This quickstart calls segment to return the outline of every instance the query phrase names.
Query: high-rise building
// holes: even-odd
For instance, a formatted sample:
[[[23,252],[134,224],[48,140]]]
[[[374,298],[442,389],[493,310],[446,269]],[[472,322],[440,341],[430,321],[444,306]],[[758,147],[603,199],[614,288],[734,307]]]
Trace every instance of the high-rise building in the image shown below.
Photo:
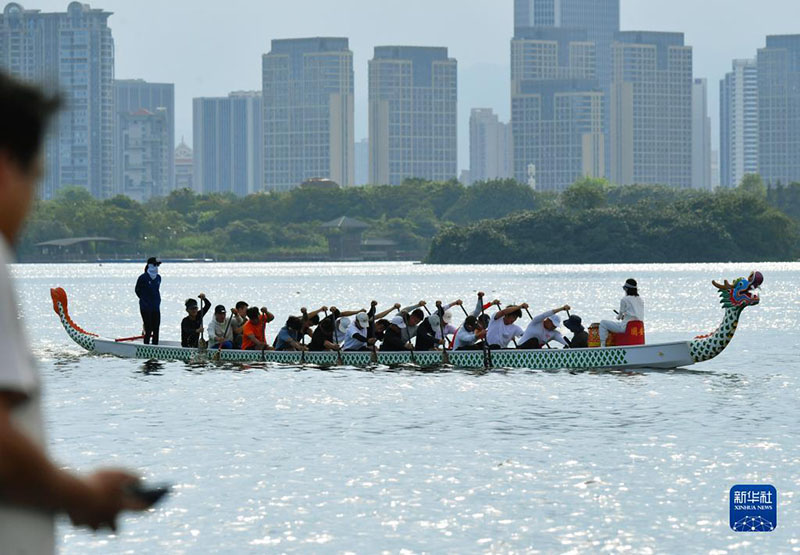
[[[182,138],[180,144],[176,147],[174,152],[175,180],[175,189],[194,189],[193,174],[193,150],[186,144]]]
[[[193,99],[193,188],[201,193],[230,192],[242,196],[263,190],[263,160],[262,95],[260,91],[232,92],[227,97],[197,98]]]
[[[511,123],[513,142],[513,175],[519,181],[541,190],[563,190],[582,176],[601,177],[605,175],[603,126],[604,96],[596,76],[595,45],[588,40],[586,30],[550,28],[519,28],[511,46]]]
[[[745,175],[758,173],[758,150],[759,136],[758,127],[759,123],[758,112],[758,77],[756,59],[739,59],[732,62],[732,69],[720,82],[720,184],[724,187],[736,187]]]
[[[470,155],[469,184],[478,181],[500,178],[508,178],[512,176],[511,147],[511,125],[500,122],[498,116],[489,108],[472,108],[470,116]]]
[[[610,176],[613,182],[620,184],[658,184],[676,187],[690,187],[692,183],[692,48],[684,44],[683,33],[629,31],[618,33],[614,45],[614,79],[612,84],[610,137],[611,151]]]
[[[708,114],[707,99],[707,80],[703,78],[694,78],[692,89],[692,188],[708,190],[712,189],[711,168],[711,121]]]
[[[160,108],[164,108],[167,121],[167,128],[169,149],[170,153],[175,146],[174,127],[174,83],[152,83],[137,78],[127,80],[114,80],[114,105],[116,130],[115,135],[114,182],[115,191],[124,192],[119,190],[122,185],[122,145],[120,141],[122,119],[127,115],[144,110],[155,114]],[[167,181],[166,185],[158,187],[158,192],[154,193],[158,196],[167,194],[174,189],[174,159],[170,154],[168,162],[168,168],[165,174]]]
[[[59,188],[66,186],[81,186],[87,188],[95,197],[104,198],[113,194],[113,103],[114,43],[107,21],[111,13],[74,1],[69,4],[66,12],[43,13],[38,10],[26,10],[16,2],[8,3],[0,16],[0,67],[18,77],[40,84],[50,90],[57,90],[64,96],[65,108],[59,114],[55,128],[46,141],[45,148],[46,171],[40,191],[42,198],[51,198]]]
[[[758,133],[759,137],[758,158],[758,172],[766,184],[773,185],[779,183],[786,184],[800,180],[800,35],[775,35],[766,37],[766,47],[758,50],[757,57],[758,103]]]
[[[711,185],[712,189],[717,189],[720,185],[720,176],[719,151],[712,149],[711,154]]]
[[[366,138],[365,138],[355,143],[354,148],[355,171],[354,172],[354,185],[361,186],[367,184],[369,181],[369,140]]]
[[[607,100],[610,96],[613,67],[612,45],[616,34],[620,29],[620,0],[514,0],[514,16],[515,35],[519,34],[517,29],[540,26],[586,29],[588,41],[595,43],[596,75],[601,88]],[[608,169],[610,150],[608,140],[609,129],[605,128],[604,132],[606,136],[605,151],[606,156],[605,165]],[[609,105],[606,101],[604,120],[606,127],[610,120]]]
[[[264,149],[264,180],[268,190],[289,190],[312,178],[326,178],[346,187],[354,183],[354,92],[353,56],[346,38],[316,37],[272,41],[270,52],[262,56]]]
[[[127,196],[139,202],[144,202],[154,196],[164,196],[170,192],[169,178],[173,157],[169,120],[166,109],[162,107],[153,112],[141,109],[136,112],[118,112],[117,123],[118,150],[120,154],[118,171],[120,178],[116,192]]]
[[[400,184],[405,178],[421,178],[433,180],[449,180],[457,177],[457,61],[448,57],[447,47],[378,46],[374,50],[374,57],[369,62],[369,114],[370,182],[376,184]]]

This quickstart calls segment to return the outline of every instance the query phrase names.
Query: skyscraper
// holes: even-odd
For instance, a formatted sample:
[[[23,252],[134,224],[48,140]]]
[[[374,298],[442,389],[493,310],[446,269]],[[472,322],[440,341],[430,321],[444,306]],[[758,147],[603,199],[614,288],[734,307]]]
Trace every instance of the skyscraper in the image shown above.
[[[369,141],[366,137],[355,143],[354,148],[354,163],[355,167],[354,172],[354,184],[358,186],[364,185],[369,182]]]
[[[692,182],[692,48],[684,44],[683,33],[628,31],[618,33],[614,47],[614,79],[612,83],[610,139],[611,149],[611,162],[610,175],[613,182],[621,184],[658,184],[679,187],[690,187]]]
[[[766,47],[758,50],[757,57],[758,103],[758,132],[759,136],[758,159],[758,171],[765,183],[773,186],[779,182],[785,184],[800,180],[800,35],[775,35],[767,36]]]
[[[586,30],[549,28],[520,28],[512,41],[511,70],[511,125],[512,129],[514,177],[521,183],[526,183],[540,190],[563,190],[582,176],[602,177],[605,173],[603,125],[604,95],[596,78],[595,45],[587,40]]]
[[[711,172],[711,121],[708,114],[707,101],[707,80],[703,78],[694,78],[692,89],[692,188],[708,190],[712,189]]]
[[[169,178],[173,157],[170,135],[170,126],[166,108],[162,107],[152,112],[142,109],[135,112],[120,112],[117,116],[117,134],[119,158],[115,173],[120,177],[116,185],[116,193],[125,195],[139,202],[144,202],[154,196],[166,196],[170,191]]]
[[[175,189],[194,189],[193,176],[193,150],[186,144],[182,138],[180,144],[176,147],[174,152],[175,168]]]
[[[610,96],[613,67],[612,45],[616,34],[620,29],[620,0],[514,0],[514,16],[515,35],[519,34],[518,29],[537,26],[585,29],[587,33],[587,40],[595,44],[596,76],[601,89],[605,94],[607,100]],[[609,130],[605,127],[604,132],[606,136],[605,152],[606,156],[605,163],[606,169],[610,163],[608,138]],[[607,101],[605,107],[604,123],[607,127],[610,120],[609,105]]]
[[[317,37],[271,41],[271,52],[262,56],[262,71],[264,118],[264,181],[269,190],[288,190],[311,178],[328,178],[346,187],[354,183],[354,97],[353,55],[349,48],[347,38]]]
[[[433,180],[446,180],[457,178],[457,142],[456,127],[457,105],[457,61],[448,57],[448,48],[399,46],[382,46],[374,48],[374,57],[369,62],[369,119],[370,183],[399,185],[406,178],[421,178]]]
[[[511,147],[511,126],[499,121],[498,116],[489,108],[472,108],[470,118],[470,156],[469,183],[498,178],[508,178],[512,176]]]
[[[736,187],[741,181],[744,175],[758,173],[758,144],[759,140],[758,123],[758,73],[755,59],[740,59],[732,61],[732,69],[720,82],[720,171],[721,186],[726,187]]]
[[[123,160],[123,144],[120,140],[121,135],[124,131],[122,125],[125,116],[144,110],[154,114],[161,108],[164,108],[167,126],[169,153],[175,148],[174,126],[174,83],[155,83],[147,82],[141,79],[130,79],[128,80],[114,80],[114,104],[116,133],[114,167],[114,176],[115,190],[120,191]],[[154,194],[158,196],[167,194],[175,188],[174,181],[174,159],[171,154],[168,158],[168,166],[164,175],[166,182],[163,186],[159,186]]]
[[[230,192],[242,196],[263,190],[263,160],[262,95],[260,91],[230,93],[228,97],[198,98],[193,99],[193,182],[195,190],[203,193]]]
[[[63,94],[66,106],[59,114],[54,132],[50,134],[45,145],[46,173],[40,190],[42,198],[51,198],[60,187],[74,185],[85,187],[96,197],[109,197],[113,192],[113,107],[114,43],[107,21],[111,13],[76,2],[70,2],[65,13],[43,13],[38,10],[26,10],[19,3],[8,3],[0,17],[0,67],[21,78],[38,83],[51,90],[58,90]]]

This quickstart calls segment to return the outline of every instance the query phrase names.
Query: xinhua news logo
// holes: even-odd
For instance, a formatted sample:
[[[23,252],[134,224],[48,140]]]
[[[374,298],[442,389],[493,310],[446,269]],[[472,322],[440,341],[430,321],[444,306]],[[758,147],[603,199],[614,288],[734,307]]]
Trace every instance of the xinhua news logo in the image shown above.
[[[734,485],[730,491],[730,526],[733,531],[740,532],[771,532],[777,527],[777,491],[772,485]]]

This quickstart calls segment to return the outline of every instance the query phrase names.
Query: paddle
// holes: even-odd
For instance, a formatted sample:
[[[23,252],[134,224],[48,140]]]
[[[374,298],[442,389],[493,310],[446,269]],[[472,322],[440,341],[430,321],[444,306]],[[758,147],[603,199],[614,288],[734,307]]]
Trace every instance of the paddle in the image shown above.
[[[203,303],[204,295],[198,295],[199,304],[200,326],[200,332],[198,340],[198,350],[207,350],[208,344],[205,340],[204,337],[203,308]]]
[[[231,314],[226,325],[225,330],[222,337],[222,341],[220,341],[217,351],[214,355],[214,360],[219,361],[221,357],[221,352],[223,343],[227,335],[234,313],[232,311]]]
[[[371,304],[370,309],[368,313],[368,324],[367,337],[375,339],[375,324],[374,319],[376,312],[377,301],[372,300]],[[376,342],[371,345],[371,354],[370,358],[372,363],[378,363],[377,349]]]
[[[487,371],[491,366],[491,352],[488,346],[488,340],[485,336],[482,342],[482,348],[484,356],[484,366]],[[478,295],[481,311],[482,321],[485,321],[485,315],[483,299],[483,293]],[[488,324],[487,329],[488,331]]]
[[[442,364],[449,364],[449,355],[447,351],[446,344],[446,340],[444,328],[444,312],[443,307],[441,301],[436,301],[437,311],[439,318],[439,323],[440,333],[442,337]]]
[[[343,362],[341,352],[341,346],[338,339],[338,324],[336,320],[336,311],[332,310],[331,314],[333,315],[332,321],[333,327],[334,340],[335,344],[339,347],[336,351],[337,351],[337,365],[342,366]],[[328,314],[327,309],[325,312],[327,319]]]

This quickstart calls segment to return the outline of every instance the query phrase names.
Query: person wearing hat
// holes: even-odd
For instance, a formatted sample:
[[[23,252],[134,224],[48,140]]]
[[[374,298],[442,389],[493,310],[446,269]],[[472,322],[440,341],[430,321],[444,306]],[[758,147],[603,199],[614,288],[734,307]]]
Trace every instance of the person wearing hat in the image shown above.
[[[635,279],[629,277],[623,286],[625,294],[621,300],[619,309],[616,320],[602,320],[599,324],[598,331],[601,347],[605,347],[609,332],[616,333],[626,333],[628,322],[636,320],[639,321],[644,321],[644,304],[638,292],[638,285]]]
[[[257,306],[252,306],[247,309],[246,313],[248,318],[243,327],[243,331],[242,350],[273,350],[273,348],[266,343],[265,329],[267,324],[274,320],[274,316],[264,306],[259,310]]]
[[[159,341],[160,313],[160,291],[161,277],[158,271],[161,262],[154,257],[150,257],[147,261],[144,271],[136,281],[135,292],[139,300],[140,311],[143,323],[144,336],[143,340],[144,344],[152,344],[157,345]]]
[[[368,338],[369,317],[366,312],[359,312],[345,332],[343,350],[348,351],[364,351],[375,344],[376,340],[374,337]]]
[[[207,329],[208,339],[211,349],[233,349],[234,331],[232,325],[232,321],[226,318],[227,312],[224,305],[217,305],[214,310],[214,315],[209,324]]]
[[[353,316],[364,310],[350,311],[340,311],[335,307],[330,307],[330,313],[321,320],[312,333],[311,340],[308,346],[310,351],[318,352],[340,350],[342,341],[344,340],[347,329],[350,324],[349,316]],[[338,326],[344,323],[343,331]]]
[[[582,320],[578,315],[572,314],[563,322],[564,327],[565,327],[573,333],[572,339],[566,338],[565,339],[569,348],[588,348],[588,333],[582,325]]]
[[[193,298],[185,300],[185,309],[188,314],[181,322],[181,346],[197,348],[198,346],[200,335],[203,330],[203,318],[211,307],[210,301],[206,298],[205,294],[201,293],[198,296],[201,300],[203,304],[202,310],[198,306],[197,300]]]
[[[545,312],[534,317],[528,325],[519,342],[519,349],[537,349],[541,348],[551,340],[556,341],[567,347],[567,344],[561,333],[556,329],[560,326],[561,320],[557,313],[562,311],[566,311],[570,309],[569,304]]]

